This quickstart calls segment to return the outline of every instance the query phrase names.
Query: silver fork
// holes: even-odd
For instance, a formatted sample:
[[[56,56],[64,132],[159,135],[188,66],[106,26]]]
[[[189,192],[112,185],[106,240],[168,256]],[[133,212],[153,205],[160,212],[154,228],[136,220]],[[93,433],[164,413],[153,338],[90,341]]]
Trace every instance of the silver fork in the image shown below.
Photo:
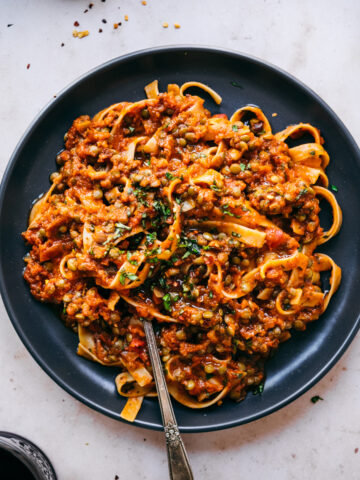
[[[171,480],[193,480],[193,476],[184,444],[181,437],[175,417],[166,383],[154,333],[153,327],[150,321],[143,320],[149,354],[154,376],[165,433],[170,477]]]

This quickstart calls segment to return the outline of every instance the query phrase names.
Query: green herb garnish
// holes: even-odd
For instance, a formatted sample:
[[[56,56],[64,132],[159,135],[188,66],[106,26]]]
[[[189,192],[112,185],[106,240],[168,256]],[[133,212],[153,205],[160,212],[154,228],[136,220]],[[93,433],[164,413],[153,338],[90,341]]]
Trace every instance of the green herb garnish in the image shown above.
[[[194,240],[186,237],[181,237],[180,241],[178,246],[181,248],[186,248],[187,252],[191,252],[186,256],[188,256],[191,254],[198,256],[201,254],[201,248],[198,243]],[[183,258],[187,258],[184,255]]]
[[[231,85],[237,88],[243,89],[244,87],[237,82],[235,81],[231,81],[231,83],[230,81]]]
[[[311,398],[311,402],[314,404],[318,402],[319,400],[323,401],[323,398],[318,395],[316,395]]]
[[[229,206],[230,205],[226,204],[222,206],[221,205],[221,209],[224,214],[238,218],[240,217],[229,210]]]
[[[259,385],[254,387],[253,391],[252,391],[254,395],[261,395],[263,393],[264,387],[264,382],[260,383]]]
[[[126,278],[130,280],[131,281],[136,281],[140,279],[137,276],[137,275],[129,273],[124,271],[125,272],[121,272],[119,280],[122,285],[125,285]]]
[[[161,201],[159,200],[155,200],[157,201],[154,201],[153,205],[155,209],[165,220],[169,217],[171,216],[171,212],[170,208]]]

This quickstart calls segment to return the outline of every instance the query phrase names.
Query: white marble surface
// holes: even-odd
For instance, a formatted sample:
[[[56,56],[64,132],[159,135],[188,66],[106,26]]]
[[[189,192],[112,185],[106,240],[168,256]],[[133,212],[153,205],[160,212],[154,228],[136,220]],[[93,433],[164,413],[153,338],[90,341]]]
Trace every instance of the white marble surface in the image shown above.
[[[9,157],[24,130],[32,119],[57,91],[86,71],[111,58],[143,48],[168,44],[203,44],[227,47],[257,56],[288,70],[320,94],[341,117],[359,143],[360,71],[360,2],[356,0],[337,1],[333,0],[180,0],[148,0],[144,7],[139,0],[92,0],[95,6],[87,13],[83,13],[89,0],[2,0],[0,15],[0,127],[2,146],[0,153],[0,176],[4,170]],[[341,360],[321,382],[294,403],[267,418],[227,431],[194,435],[184,435],[196,479],[245,478],[281,479],[359,479],[360,449],[360,337],[357,337]],[[116,474],[122,479],[156,480],[167,478],[167,467],[162,434],[132,427],[102,416],[79,403],[53,383],[28,354],[15,333],[1,303],[0,313],[0,430],[12,430],[29,437],[43,448],[50,457],[61,480],[113,480]],[[78,20],[81,29],[90,29],[90,36],[80,40],[72,37],[73,23]],[[317,393],[325,400],[313,405],[309,399]],[[113,30],[112,23],[122,21],[118,30]],[[162,22],[168,22],[170,28],[162,29]],[[175,21],[181,25],[180,30],[173,27]],[[129,15],[129,22],[124,22],[124,15]],[[104,17],[108,24],[100,23]]]

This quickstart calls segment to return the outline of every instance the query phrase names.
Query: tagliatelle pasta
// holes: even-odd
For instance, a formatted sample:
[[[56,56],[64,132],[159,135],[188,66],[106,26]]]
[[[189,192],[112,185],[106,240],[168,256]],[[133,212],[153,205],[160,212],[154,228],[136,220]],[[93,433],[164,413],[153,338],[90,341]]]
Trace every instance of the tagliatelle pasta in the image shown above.
[[[120,369],[115,381],[118,393],[128,400],[120,416],[132,422],[140,410],[144,397],[156,395],[143,326],[144,321],[154,321],[160,354],[163,362],[170,393],[180,403],[195,409],[221,403],[226,395],[239,402],[249,389],[262,390],[265,360],[282,342],[290,338],[292,329],[303,330],[323,313],[341,281],[341,270],[329,256],[314,252],[316,247],[336,235],[341,227],[342,215],[334,194],[327,189],[329,183],[325,171],[329,161],[319,130],[308,124],[292,125],[273,135],[269,120],[258,106],[245,106],[237,110],[230,119],[224,114],[210,115],[201,97],[187,94],[189,88],[201,88],[219,105],[222,98],[207,85],[196,82],[169,85],[166,93],[160,93],[156,80],[144,88],[148,98],[135,102],[117,102],[91,118],[86,115],[77,118],[65,136],[65,149],[56,157],[60,170],[51,175],[52,187],[33,207],[24,237],[31,246],[24,275],[33,295],[39,300],[60,304],[64,322],[79,335],[78,354],[86,359]],[[331,203],[333,225],[325,233],[319,223],[319,197]],[[303,134],[311,134],[312,142],[288,146],[288,139],[301,139]],[[321,274],[325,271],[331,271],[328,290],[322,287]]]

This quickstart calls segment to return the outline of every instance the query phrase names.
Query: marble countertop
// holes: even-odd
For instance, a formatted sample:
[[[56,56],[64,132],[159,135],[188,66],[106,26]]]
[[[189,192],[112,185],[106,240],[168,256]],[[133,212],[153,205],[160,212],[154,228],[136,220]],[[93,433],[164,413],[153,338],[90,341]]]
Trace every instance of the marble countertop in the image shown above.
[[[20,137],[37,112],[63,87],[88,70],[114,57],[137,50],[160,45],[183,44],[199,44],[219,46],[251,54],[282,67],[310,86],[327,102],[343,120],[356,140],[360,144],[360,124],[359,120],[360,90],[357,85],[360,77],[360,1],[350,0],[341,3],[330,0],[186,0],[179,1],[147,0],[146,6],[139,0],[92,0],[94,6],[89,10],[89,0],[3,0],[1,6],[0,39],[0,130],[3,136],[0,156],[0,176]],[[315,478],[321,480],[337,478],[358,479],[360,463],[360,381],[360,340],[358,336],[338,364],[312,389],[290,405],[264,419],[226,431],[184,436],[196,479],[244,478],[261,478],[282,480]],[[57,386],[36,364],[18,338],[1,303],[0,308],[0,430],[14,431],[29,438],[43,448],[53,463],[60,480],[113,480],[117,474],[120,479],[152,480],[166,479],[168,474],[163,434],[130,426],[105,417],[78,402]],[[90,31],[90,35],[84,39],[72,38],[73,28]],[[319,394],[324,400],[314,404],[309,399]],[[112,25],[119,22],[120,26],[115,30]],[[72,26],[76,20],[80,27]]]

